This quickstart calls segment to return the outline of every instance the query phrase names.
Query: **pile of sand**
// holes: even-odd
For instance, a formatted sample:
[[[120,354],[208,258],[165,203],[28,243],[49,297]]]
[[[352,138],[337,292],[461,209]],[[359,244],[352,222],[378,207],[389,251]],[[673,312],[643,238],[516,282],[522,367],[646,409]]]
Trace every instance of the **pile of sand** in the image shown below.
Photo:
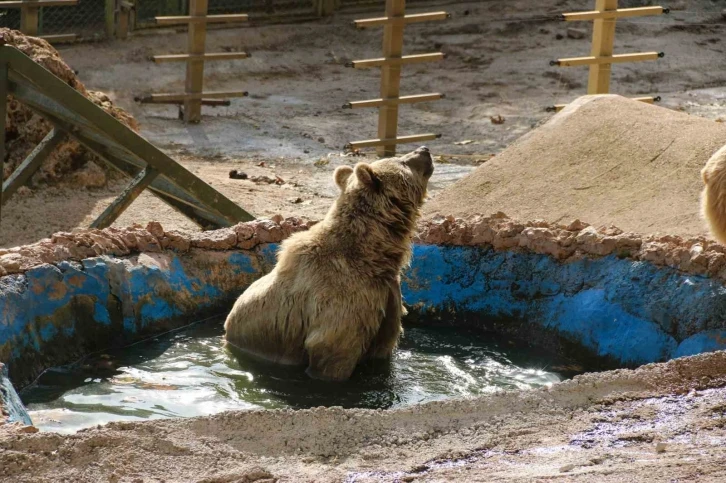
[[[0,27],[0,36],[6,44],[17,48],[91,100],[124,124],[137,132],[138,126],[133,117],[123,110],[114,106],[107,96],[101,92],[88,91],[77,78],[74,72],[62,59],[58,52],[46,41],[38,38],[26,36],[18,31]],[[75,141],[69,139],[59,145],[47,159],[33,178],[33,182],[41,182],[65,180],[74,185],[95,187],[104,185],[107,179],[106,174],[94,161],[96,157]],[[3,179],[7,178],[52,128],[51,124],[9,95],[6,128],[6,151],[7,155],[3,169]]]
[[[707,234],[707,229],[700,215],[699,199],[702,186],[700,171],[712,154],[726,143],[726,125],[617,96],[582,97],[540,127],[527,134],[501,153],[466,177],[438,193],[425,207],[426,214],[466,216],[502,211],[517,219],[541,219],[557,223],[579,218],[597,226],[614,224],[627,231],[688,236]]]

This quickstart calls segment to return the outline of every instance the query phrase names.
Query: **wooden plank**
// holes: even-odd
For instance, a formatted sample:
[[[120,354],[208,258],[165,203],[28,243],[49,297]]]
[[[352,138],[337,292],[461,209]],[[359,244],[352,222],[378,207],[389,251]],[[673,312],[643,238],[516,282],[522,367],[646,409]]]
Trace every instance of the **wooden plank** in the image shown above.
[[[75,34],[60,34],[56,35],[43,35],[39,37],[43,39],[50,43],[56,43],[71,42],[77,40],[78,36]]]
[[[174,62],[195,60],[196,61],[202,60],[203,61],[212,61],[231,60],[244,59],[250,56],[244,52],[223,52],[219,53],[191,54],[179,54],[157,55],[151,57],[155,63]]]
[[[19,188],[27,183],[35,172],[39,169],[44,161],[63,139],[66,134],[60,130],[53,128],[16,169],[11,174],[2,186],[2,203],[5,203]]]
[[[203,229],[227,227],[233,224],[216,212],[206,208],[196,200],[185,193],[168,181],[163,175],[159,175],[148,188],[150,192],[180,213],[186,216]],[[77,133],[73,136],[82,144],[107,164],[110,168],[115,169],[133,178],[144,169],[138,165],[138,161],[130,162],[115,155],[103,145],[84,137],[81,133]],[[247,222],[255,218],[248,214],[250,218]]]
[[[441,134],[427,133],[428,134],[411,135],[385,139],[374,139],[350,142],[347,147],[352,148],[358,148],[377,147],[411,143],[434,140],[440,138]]]
[[[435,12],[416,14],[412,14],[396,17],[383,17],[358,20],[353,21],[354,25],[359,29],[371,27],[382,26],[389,24],[401,24],[406,25],[423,22],[445,20],[451,17],[446,11],[438,11],[440,12]]]
[[[248,21],[249,17],[247,14],[204,15],[200,15],[193,12],[192,5],[195,0],[190,0],[190,10],[191,16],[176,16],[156,17],[155,20],[157,25],[163,25],[167,26],[172,25],[191,24],[224,23],[243,22]],[[198,8],[196,12],[199,12]]]
[[[383,98],[360,101],[352,101],[343,106],[345,108],[361,108],[378,107],[386,105],[390,105],[411,104],[439,100],[445,97],[444,94],[438,93],[430,93],[428,94],[412,95],[389,99],[381,99]]]
[[[9,78],[8,74],[9,66],[6,60],[0,58],[0,143],[0,166],[4,166],[5,160],[7,155],[6,148],[6,126],[7,104],[7,96],[9,92]],[[0,190],[0,221],[1,219],[1,208],[3,201],[2,190]]]
[[[354,67],[358,67],[378,65],[382,66],[381,73],[380,95],[382,99],[400,98],[400,89],[401,67],[403,63],[403,41],[404,23],[389,23],[384,26],[383,45],[383,59],[379,59],[379,63],[367,61],[354,62]],[[398,104],[386,104],[379,107],[378,124],[378,135],[380,140],[393,140],[397,138],[398,126]],[[389,18],[405,16],[405,0],[386,0],[385,14]],[[397,143],[389,142],[377,145],[377,155],[382,156],[395,156]]]
[[[442,60],[446,57],[446,54],[439,52],[435,53],[419,54],[412,55],[400,56],[386,55],[382,58],[369,59],[352,61],[347,65],[354,68],[368,68],[384,66],[395,67],[399,67],[399,71],[401,65],[421,63]],[[402,28],[390,25],[383,28]]]
[[[203,86],[204,70],[204,61],[202,56],[202,60],[188,60],[186,68],[185,93],[193,96],[184,98],[183,113],[183,118],[186,123],[197,123],[201,121],[201,102]],[[188,53],[192,55],[203,56],[205,52],[206,34],[206,23],[196,22],[189,23],[188,38]],[[197,17],[206,17],[208,9],[208,0],[190,0],[189,9],[190,15]]]
[[[21,1],[4,1],[0,2],[0,8],[23,8],[31,4],[35,7],[65,6],[70,6],[78,4],[78,0],[23,0]]]
[[[203,206],[221,215],[231,224],[254,219],[251,215],[166,155],[157,148],[54,75],[12,46],[0,46],[0,62],[9,62],[12,71],[32,81],[36,88],[80,117],[93,126],[95,130],[102,133],[110,140],[124,147],[130,153],[162,172],[165,177],[179,189],[189,194]]]
[[[602,18],[593,21],[593,30],[591,56],[596,58],[609,57],[613,55],[614,40],[616,21],[614,18]],[[590,64],[587,94],[604,94],[609,92],[612,63]],[[596,10],[601,12],[617,10],[618,0],[596,0]]]
[[[104,211],[91,225],[91,228],[103,229],[111,225],[136,199],[154,180],[160,173],[152,167],[148,166],[137,175],[123,191]]]
[[[248,91],[210,91],[208,92],[202,92],[194,94],[178,93],[157,93],[141,98],[141,102],[159,102],[180,101],[184,101],[192,99],[196,100],[207,99],[222,99],[230,97],[235,98],[248,96]]]
[[[221,107],[226,106],[230,106],[232,102],[228,99],[208,99],[202,98],[201,102],[203,106]],[[137,102],[146,103],[163,104],[176,105],[180,105],[184,103],[184,100],[177,100],[173,99],[169,100],[155,100],[150,98],[150,97],[139,98]]]
[[[564,21],[586,21],[600,19],[608,19],[629,18],[645,16],[658,15],[664,13],[664,8],[659,6],[653,6],[649,7],[643,7],[619,9],[602,12],[597,10],[593,11],[566,13],[562,15]]]
[[[593,56],[571,58],[559,59],[555,62],[562,67],[570,67],[588,65],[597,65],[619,63],[638,62],[643,61],[656,60],[661,57],[663,57],[663,53],[653,52],[620,54],[603,57],[591,57]]]

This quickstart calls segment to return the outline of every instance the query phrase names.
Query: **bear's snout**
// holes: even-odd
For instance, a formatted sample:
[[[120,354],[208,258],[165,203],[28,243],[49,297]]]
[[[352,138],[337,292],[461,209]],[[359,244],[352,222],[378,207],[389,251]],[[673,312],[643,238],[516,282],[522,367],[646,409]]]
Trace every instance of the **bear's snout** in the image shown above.
[[[429,150],[427,147],[424,146],[417,149],[412,153],[412,157],[406,163],[414,170],[422,174],[426,178],[430,177],[434,170],[433,160]]]

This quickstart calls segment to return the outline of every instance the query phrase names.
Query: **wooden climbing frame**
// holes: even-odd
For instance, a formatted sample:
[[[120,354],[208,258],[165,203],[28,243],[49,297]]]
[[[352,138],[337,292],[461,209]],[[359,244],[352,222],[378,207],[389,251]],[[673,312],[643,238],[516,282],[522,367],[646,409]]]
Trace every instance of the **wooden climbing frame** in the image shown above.
[[[162,93],[140,98],[140,102],[157,103],[170,103],[183,105],[183,120],[188,123],[197,123],[201,121],[201,105],[229,105],[229,101],[224,98],[237,97],[244,97],[248,95],[248,91],[207,92],[203,91],[204,75],[204,65],[206,61],[248,59],[249,54],[242,52],[218,53],[206,53],[206,36],[208,23],[223,23],[244,22],[248,20],[248,14],[207,15],[208,9],[208,0],[189,0],[189,16],[156,17],[156,25],[188,25],[188,54],[159,55],[151,57],[155,63],[176,62],[186,62],[186,73],[185,92],[176,94]]]
[[[146,189],[170,206],[205,229],[225,227],[255,218],[97,105],[14,47],[7,45],[0,38],[0,160],[5,158],[5,126],[7,107],[6,98],[10,95],[37,113],[53,126],[52,130],[3,183],[0,198],[0,207],[23,185],[28,181],[58,144],[67,137],[74,139],[110,167],[129,176],[132,180],[125,190],[90,226],[97,228],[105,228],[112,224],[133,201]]]
[[[0,8],[19,8],[21,11],[21,20],[20,31],[26,35],[38,37],[39,29],[40,9],[43,7],[66,6],[76,6],[79,0],[18,0],[16,1],[4,1],[0,2]],[[41,35],[40,37],[49,42],[68,42],[76,39],[76,34],[63,34],[61,35]]]
[[[431,101],[444,98],[443,94],[438,93],[404,96],[400,96],[400,86],[401,70],[403,65],[442,60],[445,56],[442,52],[413,55],[403,55],[403,39],[404,27],[409,24],[431,21],[445,20],[451,16],[446,11],[409,15],[405,15],[405,0],[386,0],[386,17],[381,17],[354,21],[354,25],[359,29],[382,26],[384,31],[383,40],[383,58],[360,60],[349,62],[346,66],[358,69],[380,67],[381,71],[380,98],[369,100],[348,102],[343,108],[352,108],[377,107],[379,111],[378,124],[378,139],[351,142],[346,146],[351,149],[376,147],[379,156],[395,156],[397,144],[422,142],[439,138],[439,134],[424,134],[405,136],[398,136],[398,119],[399,105]]]
[[[618,0],[596,0],[595,10],[591,11],[561,14],[560,18],[564,21],[593,21],[593,30],[591,55],[586,57],[566,58],[551,61],[549,65],[564,67],[589,65],[588,91],[589,95],[610,93],[611,64],[657,60],[665,55],[661,52],[652,52],[621,54],[613,54],[616,22],[620,18],[629,18],[665,14],[669,13],[669,9],[657,6],[618,9]],[[660,97],[637,97],[636,100],[648,103],[659,101]],[[559,111],[566,106],[561,104],[553,106],[550,110]]]

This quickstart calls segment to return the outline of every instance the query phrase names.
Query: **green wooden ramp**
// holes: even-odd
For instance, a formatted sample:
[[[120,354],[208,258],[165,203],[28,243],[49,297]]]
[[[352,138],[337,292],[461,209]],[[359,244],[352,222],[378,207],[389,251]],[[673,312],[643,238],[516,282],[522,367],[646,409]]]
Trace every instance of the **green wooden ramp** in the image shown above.
[[[43,161],[65,136],[71,136],[110,166],[131,177],[132,181],[115,201],[93,222],[92,227],[103,228],[112,224],[143,190],[147,189],[170,206],[192,220],[205,230],[229,226],[240,222],[254,220],[253,216],[204,182],[142,137],[14,47],[7,45],[0,39],[0,132],[0,159],[5,159],[5,141],[6,95],[10,94],[53,124],[54,128],[3,184],[0,206],[38,170]]]

